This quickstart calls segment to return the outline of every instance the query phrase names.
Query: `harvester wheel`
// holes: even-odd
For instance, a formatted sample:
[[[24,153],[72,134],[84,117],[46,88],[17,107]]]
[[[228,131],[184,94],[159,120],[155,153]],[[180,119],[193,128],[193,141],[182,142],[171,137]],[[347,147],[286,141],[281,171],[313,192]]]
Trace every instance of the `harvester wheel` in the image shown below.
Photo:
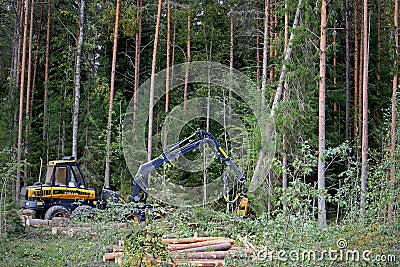
[[[80,205],[80,206],[76,208],[73,212],[73,216],[74,216],[80,220],[82,220],[93,221],[95,217],[95,212],[93,207],[86,205]]]
[[[46,220],[50,220],[55,217],[69,218],[70,216],[70,212],[65,207],[56,205],[57,206],[53,206],[48,209],[45,214],[45,218]]]

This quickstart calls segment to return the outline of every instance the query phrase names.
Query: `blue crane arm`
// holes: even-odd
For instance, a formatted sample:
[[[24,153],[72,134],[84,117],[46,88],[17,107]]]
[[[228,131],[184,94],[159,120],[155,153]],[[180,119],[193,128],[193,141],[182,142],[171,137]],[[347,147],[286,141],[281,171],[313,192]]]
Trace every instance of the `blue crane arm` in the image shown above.
[[[190,152],[207,143],[208,144],[215,148],[214,151],[218,158],[227,166],[228,166],[234,170],[237,176],[238,182],[245,183],[245,178],[243,174],[237,166],[226,153],[212,134],[203,130],[199,130],[190,136],[167,148],[160,156],[140,166],[138,171],[134,178],[134,189],[132,193],[131,199],[136,202],[144,202],[147,196],[146,191],[148,184],[148,178],[152,171],[173,160],[180,156]],[[141,190],[144,193],[142,198],[138,198]],[[198,136],[195,140],[191,140],[194,136]]]

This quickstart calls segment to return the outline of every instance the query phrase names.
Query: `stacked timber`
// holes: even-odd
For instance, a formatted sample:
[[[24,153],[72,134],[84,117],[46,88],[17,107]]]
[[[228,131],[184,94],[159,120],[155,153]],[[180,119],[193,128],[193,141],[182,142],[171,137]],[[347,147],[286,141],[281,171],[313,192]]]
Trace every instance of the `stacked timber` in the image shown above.
[[[248,249],[246,250],[234,245],[234,240],[223,237],[195,237],[191,238],[166,238],[161,241],[166,245],[166,249],[169,251],[170,259],[168,263],[171,266],[187,265],[194,266],[205,267],[224,266],[226,257],[237,258],[243,257],[246,253],[251,255],[252,251]],[[117,263],[122,263],[123,253],[123,242],[119,240],[119,243],[107,249],[108,252],[104,255],[103,260],[106,261],[113,260]],[[154,260],[149,259],[149,262],[154,262]],[[162,264],[158,260],[157,263]]]

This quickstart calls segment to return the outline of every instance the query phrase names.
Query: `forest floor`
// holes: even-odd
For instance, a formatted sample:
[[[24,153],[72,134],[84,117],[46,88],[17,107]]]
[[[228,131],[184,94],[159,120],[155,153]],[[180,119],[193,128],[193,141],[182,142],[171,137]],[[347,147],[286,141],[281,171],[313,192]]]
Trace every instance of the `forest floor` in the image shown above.
[[[81,235],[52,234],[52,227],[26,228],[22,230],[15,227],[14,233],[2,234],[0,238],[0,266],[119,266],[112,262],[103,262],[103,256],[108,246],[113,245],[116,240],[125,240],[126,248],[126,266],[137,266],[133,262],[145,254],[157,255],[166,248],[155,245],[163,236],[174,237],[192,237],[195,233],[199,236],[223,236],[232,238],[240,246],[249,248],[253,250],[253,254],[241,259],[226,259],[224,266],[400,266],[400,223],[386,224],[375,222],[330,224],[327,228],[321,228],[312,220],[297,216],[278,215],[273,218],[262,215],[252,219],[245,219],[204,209],[186,209],[177,211],[163,220],[142,223],[121,228],[121,224],[101,221],[93,222],[76,222],[72,220],[69,226],[90,226],[91,230],[85,234]],[[128,251],[136,246],[135,250]]]

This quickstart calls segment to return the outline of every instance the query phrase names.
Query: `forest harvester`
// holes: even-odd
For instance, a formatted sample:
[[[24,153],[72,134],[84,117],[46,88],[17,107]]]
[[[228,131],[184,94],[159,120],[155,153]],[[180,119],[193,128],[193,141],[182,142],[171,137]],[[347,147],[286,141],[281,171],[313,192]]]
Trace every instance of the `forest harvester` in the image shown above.
[[[132,195],[130,197],[131,203],[129,203],[118,193],[109,189],[103,188],[100,194],[96,194],[95,190],[87,185],[83,174],[78,163],[73,156],[64,157],[60,160],[50,161],[47,165],[47,171],[44,183],[37,182],[30,186],[25,187],[21,190],[20,201],[22,208],[32,210],[36,218],[43,218],[49,220],[55,217],[69,217],[72,211],[78,215],[88,211],[92,213],[95,208],[100,209],[106,209],[110,201],[127,208],[122,209],[124,214],[119,214],[119,218],[137,221],[143,221],[147,212],[151,214],[153,218],[161,218],[165,216],[164,210],[151,204],[146,203],[147,193],[146,187],[148,178],[151,172],[157,168],[207,143],[214,151],[216,155],[224,165],[231,168],[236,174],[236,179],[242,186],[243,190],[237,193],[233,200],[229,200],[224,191],[224,197],[228,204],[236,204],[236,213],[244,217],[249,216],[249,203],[246,195],[244,186],[246,181],[243,174],[236,165],[221,147],[215,138],[211,133],[201,130],[199,130],[190,136],[171,146],[158,157],[140,166],[134,180],[134,187]]]

